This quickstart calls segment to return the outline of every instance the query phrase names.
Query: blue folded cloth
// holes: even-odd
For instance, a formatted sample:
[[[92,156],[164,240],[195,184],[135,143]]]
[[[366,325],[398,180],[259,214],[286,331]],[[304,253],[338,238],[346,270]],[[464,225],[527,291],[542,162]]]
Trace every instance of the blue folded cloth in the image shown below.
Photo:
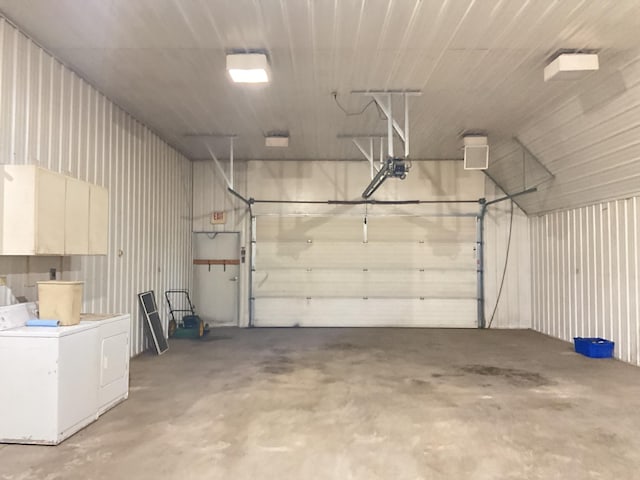
[[[26,326],[41,327],[55,327],[59,326],[59,322],[58,320],[50,319],[30,319],[26,321]]]

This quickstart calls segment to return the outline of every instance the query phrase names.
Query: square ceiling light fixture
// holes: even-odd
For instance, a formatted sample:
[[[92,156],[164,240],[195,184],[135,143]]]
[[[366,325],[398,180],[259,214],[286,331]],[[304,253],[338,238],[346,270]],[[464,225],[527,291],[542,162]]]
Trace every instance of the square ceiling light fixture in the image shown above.
[[[464,135],[464,170],[482,170],[488,168],[489,150],[487,135]]]
[[[557,80],[575,80],[580,78],[588,72],[599,70],[598,54],[594,53],[561,53],[550,63],[544,68],[544,81]]]
[[[226,59],[226,67],[232,80],[237,83],[267,83],[269,80],[269,73],[268,62],[266,54],[260,53],[239,53],[235,54],[227,54]]]

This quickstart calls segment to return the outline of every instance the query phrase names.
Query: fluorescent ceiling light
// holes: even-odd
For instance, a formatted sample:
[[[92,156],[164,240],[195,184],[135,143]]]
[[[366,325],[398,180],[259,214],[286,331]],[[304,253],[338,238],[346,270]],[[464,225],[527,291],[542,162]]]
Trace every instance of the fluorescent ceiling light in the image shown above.
[[[544,68],[544,81],[555,80],[575,80],[583,76],[586,72],[593,71],[597,71],[599,68],[598,54],[563,53],[559,55],[548,65]]]
[[[269,81],[268,67],[268,63],[266,55],[253,53],[246,54],[228,54],[226,58],[226,66],[232,80],[237,83],[265,83]]]
[[[271,135],[267,135],[265,138],[265,146],[270,147],[275,147],[284,148],[289,146],[289,138],[288,134],[275,134]]]

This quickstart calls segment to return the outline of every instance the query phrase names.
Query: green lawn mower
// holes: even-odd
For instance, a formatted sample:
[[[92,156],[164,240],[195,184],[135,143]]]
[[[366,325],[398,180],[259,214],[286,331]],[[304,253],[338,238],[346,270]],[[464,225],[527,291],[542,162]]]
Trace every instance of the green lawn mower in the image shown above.
[[[191,338],[198,339],[204,337],[209,331],[209,325],[204,322],[195,312],[194,307],[191,301],[188,290],[169,290],[165,291],[165,297],[168,305],[171,318],[169,322],[168,334],[170,338]],[[174,308],[174,305],[188,306],[188,308]]]

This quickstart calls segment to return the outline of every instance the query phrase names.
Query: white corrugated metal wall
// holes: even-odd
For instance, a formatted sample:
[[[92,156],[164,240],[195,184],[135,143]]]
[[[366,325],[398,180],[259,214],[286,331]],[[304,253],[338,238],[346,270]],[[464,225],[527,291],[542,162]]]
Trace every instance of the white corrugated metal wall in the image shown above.
[[[513,203],[513,218],[511,212],[511,201],[504,201],[489,206],[485,216],[485,315],[487,327],[493,316],[492,328],[532,328],[531,268],[529,219],[517,205]],[[485,184],[487,201],[503,197],[504,193],[487,177]],[[501,282],[503,286],[499,301],[497,297]],[[509,232],[511,228],[511,237],[509,246]],[[505,270],[505,259],[508,263]],[[504,272],[504,282],[501,281]],[[507,249],[509,254],[506,260]]]
[[[621,51],[603,63],[601,71],[578,82],[572,95],[559,99],[553,108],[531,113],[532,121],[518,133],[519,138],[555,177],[551,178],[514,142],[504,142],[492,149],[494,161],[490,170],[511,193],[543,181],[538,192],[519,199],[527,213],[541,216],[531,218],[531,235],[533,263],[533,325],[536,330],[569,341],[575,336],[602,336],[617,341],[615,356],[623,360],[640,365],[639,263],[638,198],[640,189],[640,49]]]
[[[169,287],[189,287],[191,272],[191,166],[188,160],[156,135],[51,56],[4,19],[0,17],[0,163],[34,164],[109,188],[110,204],[109,253],[105,256],[51,257],[0,257],[0,275],[7,275],[7,282],[16,295],[24,295],[34,301],[36,293],[35,282],[48,279],[48,268],[62,270],[62,279],[76,279],[85,281],[83,310],[95,312],[130,312],[132,316],[132,356],[145,349],[136,292],[154,289],[162,312],[164,303],[162,293]]]
[[[235,178],[237,190],[243,194],[262,199],[313,199],[317,200],[340,199],[357,199],[368,180],[366,162],[302,161],[252,161],[236,163]],[[501,196],[501,192],[479,172],[464,172],[461,162],[416,162],[406,181],[389,180],[375,197],[380,199],[475,198],[486,196],[488,200]],[[193,231],[239,231],[243,233],[242,245],[251,246],[247,243],[249,227],[245,206],[226,191],[226,186],[212,162],[194,162]],[[493,324],[493,328],[531,328],[531,292],[528,220],[520,210],[515,207],[511,250],[504,289]],[[505,202],[491,207],[487,214],[485,228],[486,249],[485,253],[486,313],[488,317],[493,309],[504,264],[504,256],[509,224],[509,205]],[[322,214],[328,207],[320,205],[292,205],[272,204],[253,207],[256,213],[286,215]],[[249,288],[248,279],[248,263],[241,270],[241,306],[240,325],[247,325]],[[230,218],[224,226],[211,226],[209,219],[213,210],[225,210]],[[423,213],[439,214],[451,210],[450,206],[440,205],[429,208],[421,206]],[[340,212],[347,215],[354,207],[345,207]],[[478,208],[471,204],[466,210],[474,211]]]
[[[217,170],[213,161],[199,161],[193,163],[193,219],[192,226],[193,232],[240,232],[240,245],[245,248],[247,253],[245,263],[241,264],[239,270],[239,288],[238,325],[244,327],[249,326],[249,272],[250,264],[248,260],[251,248],[249,230],[250,232],[250,216],[246,205],[237,198],[229,193],[227,185],[225,181]],[[234,166],[234,189],[242,194],[246,194],[246,162],[236,162]],[[210,218],[213,211],[224,211],[226,216],[226,223],[217,225],[211,224]],[[228,176],[229,169],[228,161],[220,161]]]
[[[603,337],[616,341],[615,357],[640,366],[640,196],[627,199],[607,202],[532,218],[534,329],[570,342],[574,336]]]

